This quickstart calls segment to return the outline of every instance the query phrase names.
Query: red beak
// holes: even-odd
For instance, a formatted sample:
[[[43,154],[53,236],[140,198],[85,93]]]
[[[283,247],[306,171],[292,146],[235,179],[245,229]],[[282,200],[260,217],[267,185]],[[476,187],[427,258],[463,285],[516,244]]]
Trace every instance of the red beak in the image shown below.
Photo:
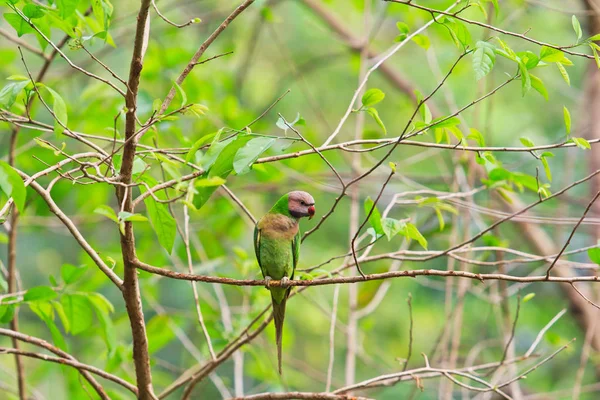
[[[310,206],[308,209],[309,217],[309,221],[314,216],[315,212],[315,208],[314,206]]]

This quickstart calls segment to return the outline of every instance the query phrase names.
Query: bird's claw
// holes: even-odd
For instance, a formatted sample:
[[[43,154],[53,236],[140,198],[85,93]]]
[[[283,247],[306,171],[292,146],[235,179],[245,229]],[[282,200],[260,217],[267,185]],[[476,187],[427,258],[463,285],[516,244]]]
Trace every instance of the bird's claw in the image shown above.
[[[286,288],[289,287],[290,280],[289,278],[284,276],[280,281],[280,285],[282,288]]]
[[[270,289],[270,283],[272,280],[273,279],[269,276],[265,276],[265,287],[266,289]]]

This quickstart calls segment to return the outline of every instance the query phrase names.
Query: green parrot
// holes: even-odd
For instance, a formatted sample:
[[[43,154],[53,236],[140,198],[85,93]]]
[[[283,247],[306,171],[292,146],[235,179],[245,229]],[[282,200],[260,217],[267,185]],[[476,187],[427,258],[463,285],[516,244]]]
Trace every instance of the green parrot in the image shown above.
[[[282,374],[282,333],[286,301],[291,288],[285,286],[294,276],[294,272],[299,259],[300,243],[299,219],[306,217],[312,218],[315,214],[314,199],[309,193],[301,191],[292,191],[281,197],[266,215],[257,222],[254,233],[254,243],[256,256],[263,275],[266,282],[266,286],[271,292],[276,338],[279,374]],[[281,281],[283,287],[270,287],[269,283],[272,279]]]

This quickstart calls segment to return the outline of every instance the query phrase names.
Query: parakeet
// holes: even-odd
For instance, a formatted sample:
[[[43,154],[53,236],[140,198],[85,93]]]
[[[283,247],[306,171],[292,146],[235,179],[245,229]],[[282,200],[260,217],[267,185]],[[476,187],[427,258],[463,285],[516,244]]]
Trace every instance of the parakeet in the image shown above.
[[[257,222],[254,233],[254,243],[256,256],[263,275],[266,282],[266,286],[271,292],[276,338],[279,374],[282,374],[282,333],[286,301],[291,289],[284,284],[294,277],[294,273],[299,257],[301,235],[299,229],[299,220],[303,217],[311,218],[315,215],[314,199],[309,193],[301,191],[292,191],[281,197],[266,215]],[[269,283],[272,279],[281,281],[284,287],[270,287]]]

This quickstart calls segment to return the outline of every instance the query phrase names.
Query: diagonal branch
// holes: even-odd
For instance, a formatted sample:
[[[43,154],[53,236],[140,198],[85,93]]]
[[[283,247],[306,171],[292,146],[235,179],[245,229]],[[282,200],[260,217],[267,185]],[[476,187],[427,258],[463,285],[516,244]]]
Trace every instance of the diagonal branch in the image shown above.
[[[17,339],[21,341],[29,343],[45,349],[65,359],[77,362],[74,357],[49,343],[41,339],[8,329],[0,328],[0,335],[6,336]],[[106,400],[110,400],[109,397],[101,386],[88,371],[78,368],[80,373],[91,385],[97,392],[101,399]]]
[[[214,41],[227,27],[232,21],[256,0],[244,0],[217,28],[202,44],[194,55],[191,60],[176,80],[177,85],[181,85],[197,63],[198,63],[203,54]],[[169,106],[176,94],[176,87],[173,85],[161,106],[158,114],[162,114]]]
[[[55,357],[44,354],[10,348],[0,347],[0,354],[18,354],[23,356],[42,360],[59,364],[70,366],[80,371],[87,371],[118,384],[137,395],[137,388],[130,383],[114,375],[110,374],[103,370],[90,365],[84,364],[77,361],[76,360],[63,357]]]

